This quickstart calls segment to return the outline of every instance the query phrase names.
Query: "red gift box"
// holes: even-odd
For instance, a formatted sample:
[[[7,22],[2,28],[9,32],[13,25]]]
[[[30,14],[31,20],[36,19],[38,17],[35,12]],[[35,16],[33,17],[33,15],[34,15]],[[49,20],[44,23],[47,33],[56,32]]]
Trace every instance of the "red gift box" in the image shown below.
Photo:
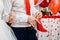
[[[41,18],[37,15],[36,18],[39,22],[37,22],[37,28],[39,31],[41,31],[41,32],[47,32],[47,29],[44,28],[41,22]],[[42,16],[42,18],[60,18],[60,16]],[[40,22],[40,23],[39,23]]]

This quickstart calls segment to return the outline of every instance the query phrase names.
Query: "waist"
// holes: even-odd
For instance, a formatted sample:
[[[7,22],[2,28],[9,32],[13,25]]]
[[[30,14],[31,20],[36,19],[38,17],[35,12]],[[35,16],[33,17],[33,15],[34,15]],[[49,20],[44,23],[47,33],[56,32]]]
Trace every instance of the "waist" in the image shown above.
[[[12,31],[17,30],[15,31],[23,30],[27,30],[28,31],[34,29],[32,26],[31,27],[27,27],[23,28],[25,27],[21,27],[15,28],[17,27],[10,27],[14,30]]]
[[[25,27],[23,28],[27,27],[31,27],[31,25],[27,23],[14,23],[10,25],[13,27]]]

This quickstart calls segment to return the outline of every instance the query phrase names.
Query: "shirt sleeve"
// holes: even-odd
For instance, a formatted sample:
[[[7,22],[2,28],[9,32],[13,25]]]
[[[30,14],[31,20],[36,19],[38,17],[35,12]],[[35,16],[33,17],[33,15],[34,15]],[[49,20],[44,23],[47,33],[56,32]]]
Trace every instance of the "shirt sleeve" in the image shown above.
[[[11,1],[7,1],[4,3],[5,9],[4,10],[3,21],[4,19],[7,23],[8,21],[9,17],[9,13],[10,15],[11,11],[14,12],[12,9],[13,7],[12,3],[13,5],[13,1],[12,0]],[[16,22],[27,22],[28,19],[28,15],[27,15],[23,13],[18,14],[20,15],[16,15],[16,20],[15,18]]]
[[[36,5],[32,6],[32,8],[31,12],[34,17],[35,17],[37,13],[40,13],[40,10],[36,9],[35,6],[39,6],[39,4],[44,0],[38,0],[38,3]]]
[[[8,22],[9,15],[12,7],[12,4],[14,0],[3,0],[4,8],[3,16],[3,20],[6,22]]]
[[[38,11],[39,13],[39,10],[38,10],[34,7],[33,6],[31,12],[33,17],[35,17]]]
[[[38,0],[38,3],[35,4],[36,7],[38,5],[43,1],[45,0]]]
[[[4,7],[3,5],[3,1],[1,0],[0,1],[0,19],[2,19],[2,15]]]

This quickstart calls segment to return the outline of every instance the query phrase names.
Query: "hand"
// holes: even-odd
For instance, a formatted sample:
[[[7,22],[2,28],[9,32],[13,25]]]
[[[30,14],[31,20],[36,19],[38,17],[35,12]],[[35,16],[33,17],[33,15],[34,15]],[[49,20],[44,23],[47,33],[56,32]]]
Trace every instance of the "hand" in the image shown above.
[[[8,23],[12,24],[15,20],[16,18],[16,17],[15,13],[12,12],[9,17]]]
[[[30,26],[36,27],[37,26],[35,18],[31,16],[29,16],[28,19],[28,23],[32,25]]]
[[[35,16],[39,16],[41,19],[42,15],[42,12],[37,12],[37,15]]]
[[[36,23],[37,21],[40,25],[40,20],[42,16],[42,12],[40,13],[41,12],[37,12],[36,17],[35,16],[36,19]]]

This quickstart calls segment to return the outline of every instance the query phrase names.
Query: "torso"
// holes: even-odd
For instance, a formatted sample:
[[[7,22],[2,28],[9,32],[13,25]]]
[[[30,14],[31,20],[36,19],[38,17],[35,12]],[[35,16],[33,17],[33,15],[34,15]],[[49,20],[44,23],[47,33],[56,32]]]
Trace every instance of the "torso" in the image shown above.
[[[15,0],[13,4],[13,8],[11,9],[16,13],[14,14],[18,15],[18,17],[22,14],[26,14],[25,1],[26,0]],[[15,21],[16,22],[11,25],[14,27],[23,27],[21,26],[25,27],[32,26],[26,22],[26,23],[21,22],[23,23],[19,22],[18,23]],[[30,2],[31,10],[34,5],[34,1],[33,0],[29,0]],[[31,12],[31,14],[32,14],[32,13]],[[18,21],[19,21],[19,20],[18,19]]]

